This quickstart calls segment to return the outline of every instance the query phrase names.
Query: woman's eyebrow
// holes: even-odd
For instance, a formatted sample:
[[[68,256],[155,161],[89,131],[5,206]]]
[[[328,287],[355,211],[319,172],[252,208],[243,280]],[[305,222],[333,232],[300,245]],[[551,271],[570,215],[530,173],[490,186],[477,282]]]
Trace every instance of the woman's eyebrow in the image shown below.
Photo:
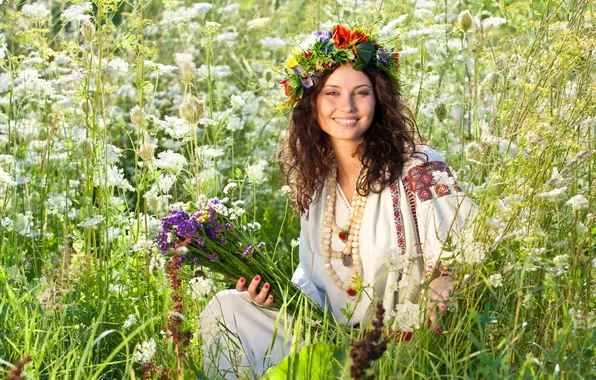
[[[355,89],[361,87],[367,87],[372,89],[372,86],[367,84],[361,84],[363,85],[358,85],[353,88]],[[324,88],[328,87],[332,88],[336,88],[340,89],[341,87],[342,86],[334,85],[325,85]]]

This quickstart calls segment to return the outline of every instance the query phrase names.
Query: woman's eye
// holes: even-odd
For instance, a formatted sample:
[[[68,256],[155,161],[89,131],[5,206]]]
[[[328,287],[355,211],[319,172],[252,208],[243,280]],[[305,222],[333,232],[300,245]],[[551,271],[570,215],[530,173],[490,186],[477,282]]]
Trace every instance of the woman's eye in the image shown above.
[[[339,93],[335,91],[331,91],[327,92],[327,95],[338,95]]]
[[[365,96],[369,95],[369,92],[367,91],[359,91],[355,92],[355,95],[360,95]]]

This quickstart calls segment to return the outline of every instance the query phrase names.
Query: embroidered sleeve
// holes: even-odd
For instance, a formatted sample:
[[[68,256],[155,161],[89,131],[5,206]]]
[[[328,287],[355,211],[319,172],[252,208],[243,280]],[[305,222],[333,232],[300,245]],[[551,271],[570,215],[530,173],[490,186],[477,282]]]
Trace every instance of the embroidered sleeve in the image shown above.
[[[437,271],[443,274],[450,274],[455,257],[457,238],[462,230],[470,226],[477,212],[475,204],[462,191],[446,163],[439,158],[431,161],[409,168],[403,180],[404,187],[413,211],[413,215],[418,231],[424,257],[426,275],[430,276]]]

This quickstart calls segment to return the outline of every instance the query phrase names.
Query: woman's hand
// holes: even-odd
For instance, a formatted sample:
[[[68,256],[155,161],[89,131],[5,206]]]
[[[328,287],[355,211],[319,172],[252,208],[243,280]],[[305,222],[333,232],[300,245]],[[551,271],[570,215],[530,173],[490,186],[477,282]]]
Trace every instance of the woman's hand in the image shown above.
[[[432,280],[427,291],[427,303],[426,307],[427,313],[427,319],[430,323],[430,327],[437,334],[441,334],[441,329],[438,323],[438,312],[444,312],[447,308],[445,302],[448,301],[452,291],[453,278],[450,276],[441,276]]]
[[[259,293],[257,290],[258,286],[261,281],[261,277],[257,274],[248,285],[248,289],[246,286],[246,279],[242,277],[238,281],[236,285],[236,291],[241,292],[247,291],[253,303],[263,307],[269,307],[274,306],[274,298],[272,295],[268,295],[270,285],[266,282]]]

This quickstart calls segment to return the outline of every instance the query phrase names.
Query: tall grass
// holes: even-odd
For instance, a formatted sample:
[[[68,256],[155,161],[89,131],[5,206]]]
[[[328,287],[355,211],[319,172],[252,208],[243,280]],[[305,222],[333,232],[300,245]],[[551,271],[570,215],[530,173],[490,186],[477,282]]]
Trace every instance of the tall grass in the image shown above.
[[[185,327],[196,335],[186,348],[180,371],[166,324],[172,307],[168,270],[152,242],[167,211],[202,194],[244,201],[249,219],[261,223],[256,235],[274,249],[277,261],[290,273],[298,254],[289,242],[298,236],[298,219],[289,210],[275,162],[288,116],[274,109],[282,100],[277,69],[298,35],[328,22],[372,24],[393,37],[401,55],[402,94],[416,115],[422,137],[443,153],[469,195],[481,206],[483,218],[476,225],[474,247],[487,255],[482,265],[457,267],[457,282],[471,275],[441,319],[442,335],[416,330],[413,342],[394,342],[372,368],[378,378],[459,377],[579,378],[595,376],[595,315],[596,219],[594,215],[596,158],[595,11],[591,1],[427,2],[423,4],[356,1],[327,2],[255,1],[205,3],[96,0],[87,11],[73,12],[74,4],[60,1],[31,2],[6,0],[0,6],[0,285],[0,374],[9,374],[11,364],[29,354],[33,359],[23,370],[32,378],[133,378],[140,377],[139,348],[143,342],[155,341],[154,370],[173,378],[203,376],[198,316],[208,299],[194,300],[187,293],[190,270],[181,272]],[[295,334],[305,344],[322,342],[348,350],[350,340],[361,338],[363,332],[325,324],[311,326],[305,318],[296,318]],[[185,95],[195,95],[203,106],[202,120],[195,124],[177,118]],[[182,70],[189,56],[197,68],[195,77],[185,81]],[[137,105],[145,112],[145,122],[133,123],[130,112]],[[468,9],[474,17],[468,29],[457,16]],[[246,105],[233,107],[231,95],[241,96]],[[180,168],[167,152],[180,153]],[[239,185],[223,193],[230,181]],[[348,361],[340,371],[348,377]],[[391,28],[382,28],[402,16]]]

